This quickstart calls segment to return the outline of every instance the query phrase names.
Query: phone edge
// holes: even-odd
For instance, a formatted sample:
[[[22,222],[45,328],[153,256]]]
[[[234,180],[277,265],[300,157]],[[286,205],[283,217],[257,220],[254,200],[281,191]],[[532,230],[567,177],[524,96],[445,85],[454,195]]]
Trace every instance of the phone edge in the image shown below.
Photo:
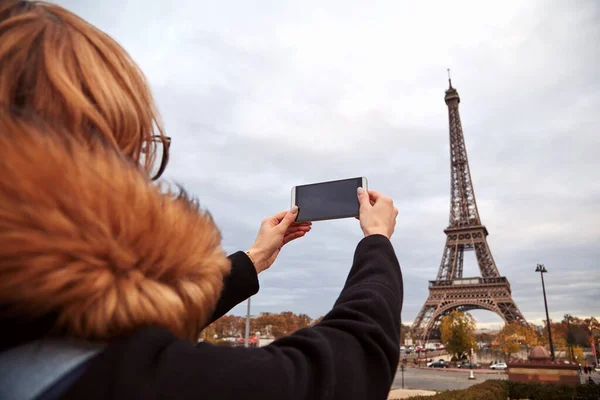
[[[291,190],[291,200],[290,209],[295,205],[296,201],[296,186],[293,186]]]

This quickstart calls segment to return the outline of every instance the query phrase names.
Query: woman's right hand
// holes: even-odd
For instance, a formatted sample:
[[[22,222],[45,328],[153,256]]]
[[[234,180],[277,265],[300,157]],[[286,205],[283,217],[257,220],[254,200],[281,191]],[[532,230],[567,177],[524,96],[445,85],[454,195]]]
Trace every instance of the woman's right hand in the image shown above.
[[[357,189],[360,207],[359,214],[360,226],[365,236],[377,234],[381,234],[385,236],[389,239],[393,234],[396,222],[396,218],[398,214],[398,209],[394,207],[393,200],[372,190],[366,191],[361,187]]]

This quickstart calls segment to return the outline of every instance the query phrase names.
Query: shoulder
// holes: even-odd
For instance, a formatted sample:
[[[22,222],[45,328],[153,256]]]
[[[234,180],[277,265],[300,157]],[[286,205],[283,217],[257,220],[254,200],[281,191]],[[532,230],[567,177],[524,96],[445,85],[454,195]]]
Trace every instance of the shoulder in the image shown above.
[[[165,328],[147,327],[139,330],[131,335],[122,337],[109,344],[104,350],[89,361],[82,375],[69,389],[63,399],[72,399],[83,398],[92,399],[113,398],[117,399],[124,398],[138,399],[146,398],[150,399],[156,397],[158,388],[156,380],[157,372],[166,367],[166,363],[163,360],[163,353],[173,346],[194,348],[194,344],[179,339]]]
[[[243,395],[242,387],[232,387],[229,379],[240,379],[247,381],[250,375],[254,381],[264,375],[273,376],[281,372],[281,366],[275,362],[273,356],[260,349],[235,348],[202,343],[197,346],[191,342],[179,339],[166,329],[150,327],[139,330],[131,336],[122,338],[112,343],[101,353],[91,360],[86,370],[81,377],[69,390],[63,399],[75,399],[84,398],[92,400],[109,398],[114,399],[144,399],[167,398],[176,392],[179,399],[195,399],[200,394],[213,393],[230,394],[221,398],[237,398]],[[270,387],[269,392],[281,390],[276,387]],[[280,396],[270,397],[264,398],[285,398]]]

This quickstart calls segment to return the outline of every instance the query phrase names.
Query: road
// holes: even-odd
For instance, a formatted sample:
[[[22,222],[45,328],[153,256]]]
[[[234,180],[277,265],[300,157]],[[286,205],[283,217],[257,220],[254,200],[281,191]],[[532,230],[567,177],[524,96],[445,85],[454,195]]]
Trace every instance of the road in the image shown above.
[[[449,369],[414,368],[408,366],[404,373],[404,388],[411,389],[436,390],[434,391],[464,389],[487,380],[506,380],[508,375],[504,372],[498,372],[486,369],[473,369],[476,380],[468,380],[469,370]],[[402,377],[400,369],[396,373],[394,381],[392,385],[392,389],[397,389],[402,388]],[[589,375],[581,374],[581,383],[586,383],[587,379],[591,376],[596,383],[600,383],[600,374],[595,372]]]
[[[438,391],[445,390],[464,389],[489,379],[504,380],[508,379],[504,372],[493,373],[478,373],[478,370],[474,370],[475,380],[468,380],[469,370],[462,371],[429,369],[421,368],[422,369],[409,367],[404,373],[404,378],[405,388],[412,389],[417,389],[434,390]],[[402,378],[401,371],[398,369],[392,387],[394,389],[402,388]]]

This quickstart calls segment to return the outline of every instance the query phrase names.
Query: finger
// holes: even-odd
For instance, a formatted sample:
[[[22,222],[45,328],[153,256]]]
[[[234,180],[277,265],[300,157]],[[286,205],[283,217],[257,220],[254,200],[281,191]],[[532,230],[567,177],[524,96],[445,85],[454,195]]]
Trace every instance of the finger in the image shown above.
[[[309,232],[312,228],[309,226],[294,226],[292,225],[286,230],[285,235],[299,231]]]
[[[283,245],[285,245],[290,242],[304,236],[307,233],[300,231],[302,232],[298,232],[285,236],[283,241]]]
[[[309,232],[301,231],[297,231],[299,232],[295,232],[288,234],[287,234],[283,237],[282,242],[286,241],[287,240],[291,237],[302,236],[306,235]]]
[[[368,192],[370,201],[375,202],[380,198],[383,196],[383,195],[378,192],[373,190],[369,190]]]
[[[292,227],[294,227],[299,226],[297,227],[308,226],[308,227],[312,226],[312,222],[294,222],[291,226]]]
[[[267,225],[272,227],[277,226],[280,222],[285,216],[287,212],[288,211],[281,211],[274,215],[270,216],[266,218],[262,221],[261,226]]]
[[[284,210],[286,211],[281,211],[276,214],[272,216],[272,219],[277,223],[281,222],[281,220],[285,217],[289,210]]]
[[[288,229],[283,235],[283,237],[287,236],[291,234],[294,234],[298,232],[302,232],[306,233],[310,231],[312,229],[308,228],[303,228],[301,229]]]
[[[370,193],[370,201],[377,203],[382,203],[380,202],[386,203],[390,205],[393,205],[393,201],[391,198],[379,193],[375,192],[374,193]]]
[[[275,226],[279,224],[283,219],[289,211],[285,210],[287,211],[281,211],[274,215],[266,219],[271,225]],[[294,222],[292,225],[304,226],[306,225],[310,226],[313,223],[309,221],[304,221],[306,222],[297,222],[299,223]]]
[[[369,194],[361,187],[360,186],[357,190],[357,194],[359,202],[361,208],[364,207],[370,207]]]
[[[297,206],[293,206],[291,210],[287,212],[281,220],[278,226],[279,229],[285,232],[291,225],[296,219],[298,215],[298,208]]]
[[[263,223],[267,223],[272,226],[276,226],[281,222],[288,212],[289,211],[281,211],[276,214],[267,218],[263,221]],[[293,222],[292,226],[311,226],[313,222],[307,221],[303,222]]]

